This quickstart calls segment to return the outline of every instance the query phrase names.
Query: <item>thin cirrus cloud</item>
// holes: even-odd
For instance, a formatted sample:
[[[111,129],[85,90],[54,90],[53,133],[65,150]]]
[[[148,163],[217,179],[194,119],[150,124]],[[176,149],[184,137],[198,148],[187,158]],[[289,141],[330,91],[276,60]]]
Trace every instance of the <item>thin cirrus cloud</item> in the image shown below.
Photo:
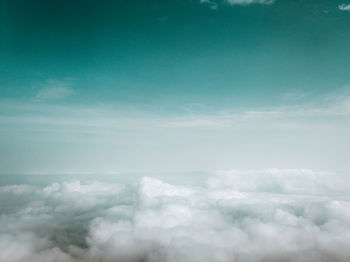
[[[170,170],[195,170],[228,169],[234,166],[240,168],[266,168],[273,166],[333,170],[349,170],[349,165],[346,157],[349,151],[348,133],[350,112],[350,97],[347,89],[331,92],[318,97],[316,103],[313,96],[308,99],[293,100],[292,104],[272,107],[238,108],[225,108],[213,111],[198,103],[185,108],[183,114],[172,115],[132,108],[125,108],[112,105],[97,105],[47,103],[46,101],[22,103],[11,101],[0,101],[0,107],[4,109],[0,114],[0,122],[2,153],[0,173],[49,173],[84,172],[88,170],[97,173],[106,170],[130,171],[137,164],[136,170],[159,171]],[[9,140],[27,141],[13,146],[8,144]],[[36,155],[28,154],[28,148],[33,148]],[[12,159],[19,159],[22,165],[15,164]],[[8,154],[10,149],[16,154],[16,158]],[[331,148],[337,149],[336,154]],[[50,151],[54,146],[55,152]]]
[[[200,3],[205,4],[207,4],[210,8],[214,10],[218,9],[220,3],[231,5],[242,5],[261,4],[273,4],[274,2],[274,0],[228,0],[220,1],[204,0],[200,0]]]
[[[339,10],[344,11],[350,11],[350,4],[342,4],[338,6]]]
[[[67,80],[61,80],[63,81],[53,79],[49,79],[45,81],[45,82],[42,86],[37,93],[35,98],[39,101],[46,100],[57,100],[65,98],[70,96],[74,94],[74,90],[73,90],[71,81]]]
[[[226,0],[225,2],[231,5],[241,5],[258,4],[270,4],[274,3],[274,0]]]
[[[187,107],[184,109],[187,113],[183,115],[165,117],[160,115],[149,113],[135,109],[133,110],[118,108],[111,106],[95,106],[88,108],[82,105],[71,106],[63,105],[52,105],[45,103],[46,100],[50,101],[54,99],[62,99],[74,94],[74,90],[68,86],[49,86],[39,90],[36,98],[44,103],[20,103],[1,101],[0,105],[5,109],[4,113],[0,114],[0,118],[9,124],[18,123],[35,125],[44,123],[52,125],[76,126],[113,128],[124,127],[135,128],[141,124],[145,127],[204,127],[218,128],[231,126],[238,122],[255,122],[260,120],[264,121],[269,120],[273,121],[284,120],[296,121],[296,119],[308,119],[311,117],[329,117],[350,116],[350,100],[349,89],[347,88],[336,93],[330,93],[321,97],[322,104],[315,104],[314,102],[296,101],[295,105],[270,107],[264,108],[247,108],[243,110],[236,111],[232,108],[214,112],[206,112],[205,105],[197,105],[190,110]],[[291,97],[290,93],[285,96]]]

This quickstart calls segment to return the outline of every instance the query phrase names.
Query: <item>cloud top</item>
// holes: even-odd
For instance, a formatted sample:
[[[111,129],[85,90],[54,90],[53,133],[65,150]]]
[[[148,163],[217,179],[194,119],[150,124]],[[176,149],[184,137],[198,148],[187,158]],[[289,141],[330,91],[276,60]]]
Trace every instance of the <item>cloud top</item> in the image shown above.
[[[342,262],[349,261],[350,235],[350,197],[346,185],[349,178],[335,174],[315,172],[308,170],[288,170],[273,169],[250,171],[228,171],[220,172],[210,178],[202,185],[173,185],[152,177],[144,177],[136,183],[126,184],[105,183],[93,181],[69,181],[38,187],[23,185],[0,187],[0,196],[5,205],[1,205],[0,230],[0,261],[13,262],[26,261],[93,262],[102,261],[238,261],[243,262],[276,261],[304,262],[335,261]]]

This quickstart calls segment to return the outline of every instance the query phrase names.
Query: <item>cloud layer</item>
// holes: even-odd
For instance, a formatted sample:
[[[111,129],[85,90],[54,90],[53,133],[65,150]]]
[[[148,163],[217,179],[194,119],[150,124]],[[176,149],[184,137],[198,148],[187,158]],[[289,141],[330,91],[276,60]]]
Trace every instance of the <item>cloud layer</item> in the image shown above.
[[[350,201],[346,177],[334,174],[315,172],[307,170],[283,170],[273,169],[258,171],[231,171],[220,172],[210,178],[202,185],[192,186],[168,184],[158,179],[146,177],[135,183],[123,184],[72,181],[52,184],[42,187],[37,187],[30,185],[8,185],[0,188],[1,209],[0,226],[0,261],[8,262],[27,261],[55,261],[64,262],[87,261],[248,261],[287,261],[310,262],[331,261],[344,262],[350,259]]]

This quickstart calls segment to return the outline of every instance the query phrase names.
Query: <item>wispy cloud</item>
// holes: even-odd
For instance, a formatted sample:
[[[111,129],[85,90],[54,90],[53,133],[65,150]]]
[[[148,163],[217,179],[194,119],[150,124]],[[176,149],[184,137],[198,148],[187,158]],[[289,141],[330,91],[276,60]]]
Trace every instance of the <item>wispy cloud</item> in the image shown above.
[[[274,0],[225,0],[225,2],[231,5],[241,5],[258,4],[270,4],[274,3]]]
[[[225,0],[221,1],[213,0],[200,0],[200,3],[205,4],[207,4],[210,8],[214,10],[218,9],[220,3],[231,5],[242,5],[261,4],[273,4],[274,2],[274,0]]]
[[[232,119],[227,118],[227,119],[223,118],[213,117],[192,117],[194,118],[174,119],[175,120],[169,122],[167,126],[180,127],[200,127],[211,127],[215,128],[222,127],[226,127],[232,125]]]
[[[218,3],[214,2],[216,1],[206,0],[200,0],[200,3],[205,4],[207,4],[210,8],[214,10],[218,9]]]
[[[309,92],[286,92],[288,93],[283,93],[280,97],[282,100],[287,101],[302,101],[304,99],[308,98],[313,94]]]
[[[338,91],[336,95],[329,94],[323,98],[322,103],[296,101],[299,103],[290,106],[245,108],[229,108],[218,111],[198,105],[199,111],[195,109],[177,114],[166,114],[158,112],[103,105],[61,104],[45,100],[39,103],[31,102],[0,101],[0,128],[1,134],[0,143],[2,147],[0,163],[2,173],[42,172],[46,173],[75,172],[80,173],[86,170],[95,173],[107,170],[129,171],[134,170],[162,171],[167,170],[206,170],[214,168],[227,169],[238,164],[240,168],[258,168],[271,166],[316,168],[340,170],[349,168],[346,157],[349,153],[349,137],[350,97]],[[22,165],[13,164],[14,156],[6,152],[13,150]],[[334,153],[328,148],[337,148],[337,161],[319,159],[334,159]],[[13,146],[10,141],[16,141]]]
[[[342,4],[338,6],[339,10],[344,11],[350,11],[350,4]]]
[[[34,125],[44,125],[46,129],[50,126],[75,127],[83,129],[85,134],[88,130],[112,130],[120,128],[136,128],[141,125],[145,128],[157,128],[161,127],[178,128],[214,128],[231,127],[239,124],[252,122],[281,121],[296,121],[296,119],[310,119],[324,117],[333,117],[350,116],[350,95],[347,88],[340,90],[336,93],[330,93],[319,98],[319,104],[311,101],[305,102],[296,99],[296,103],[289,105],[285,105],[261,108],[251,108],[236,110],[234,108],[217,111],[213,111],[200,104],[192,104],[185,108],[185,113],[180,115],[161,115],[143,110],[116,108],[112,106],[91,106],[87,107],[82,105],[71,106],[65,105],[53,105],[44,101],[51,99],[61,99],[75,93],[69,86],[57,86],[55,87],[46,87],[40,90],[37,97],[43,103],[17,103],[13,101],[0,101],[0,105],[4,108],[6,113],[0,114],[0,118],[10,126],[15,123]]]
[[[49,79],[45,81],[45,82],[39,90],[36,95],[36,99],[40,101],[45,100],[54,100],[61,99],[65,98],[74,94],[74,90],[73,90],[71,81],[68,79],[60,80],[50,79]]]

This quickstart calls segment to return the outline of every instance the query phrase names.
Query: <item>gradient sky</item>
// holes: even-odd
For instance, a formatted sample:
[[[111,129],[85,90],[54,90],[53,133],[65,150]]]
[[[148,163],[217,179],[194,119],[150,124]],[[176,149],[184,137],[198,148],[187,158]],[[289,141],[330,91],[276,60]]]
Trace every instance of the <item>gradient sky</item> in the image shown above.
[[[178,171],[269,168],[302,168],[349,171],[350,137],[348,133],[350,116],[350,2],[323,0],[278,0],[272,1],[258,0],[161,0],[133,1],[59,0],[0,0],[0,173],[110,173],[128,171]]]

